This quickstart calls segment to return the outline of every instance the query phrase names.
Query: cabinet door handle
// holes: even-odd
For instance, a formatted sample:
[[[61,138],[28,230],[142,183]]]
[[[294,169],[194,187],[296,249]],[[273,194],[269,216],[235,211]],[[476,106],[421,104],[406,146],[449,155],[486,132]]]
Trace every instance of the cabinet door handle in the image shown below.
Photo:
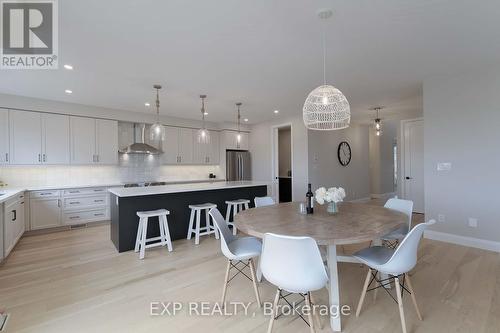
[[[98,163],[100,159],[100,155],[96,155],[96,159]]]
[[[9,162],[9,153],[5,153],[5,161],[8,162]]]
[[[98,202],[104,202],[104,200],[100,199],[95,200],[93,201],[97,203]]]
[[[38,162],[41,162],[41,154],[38,154]]]
[[[97,217],[98,216],[104,216],[104,214],[102,213],[96,213],[93,215]]]
[[[57,203],[58,207],[61,207],[61,200],[59,199],[58,198]]]
[[[76,204],[80,204],[80,202],[70,202],[71,205]]]
[[[43,162],[46,162],[46,154],[43,154]]]
[[[68,218],[73,219],[78,219],[81,217],[79,216],[71,216]]]
[[[41,196],[51,195],[53,193],[47,192],[49,193],[45,192],[44,193],[40,193],[40,197]]]
[[[17,211],[16,210],[12,210],[13,216],[12,222],[16,221],[17,219]]]

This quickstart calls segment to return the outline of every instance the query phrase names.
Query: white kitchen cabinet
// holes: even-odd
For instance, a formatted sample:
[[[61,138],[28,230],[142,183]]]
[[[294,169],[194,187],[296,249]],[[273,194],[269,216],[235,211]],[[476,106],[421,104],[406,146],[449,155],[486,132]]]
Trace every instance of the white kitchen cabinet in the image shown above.
[[[25,206],[24,193],[21,193],[10,199],[4,203],[4,256],[6,257],[12,250],[24,232],[25,228],[24,212]]]
[[[71,164],[118,164],[118,122],[109,120],[96,119],[81,117],[70,117],[71,145]]]
[[[162,164],[178,164],[179,162],[178,148],[179,142],[179,132],[177,127],[165,126],[165,140],[162,144],[163,153],[161,156]]]
[[[118,121],[96,119],[96,162],[100,164],[118,164]]]
[[[95,119],[82,117],[71,117],[70,118],[71,146],[71,164],[94,164],[96,161],[95,155],[96,135],[96,130]]]
[[[220,157],[219,156],[220,153],[219,148],[219,133],[215,131],[209,131],[210,135],[210,142],[207,144],[202,144],[197,141],[197,131],[193,131],[194,145],[193,160],[193,164],[201,164],[214,165],[219,164]]]
[[[70,125],[69,116],[54,114],[41,114],[42,128],[42,164],[70,164]]]
[[[179,164],[193,164],[193,147],[194,149],[193,131],[192,129],[184,128],[179,128]]]
[[[184,128],[165,126],[165,140],[162,144],[162,149],[164,153],[162,155],[162,164],[193,164],[194,145],[193,134],[193,130],[188,128]]]
[[[9,113],[8,109],[0,108],[0,164],[9,164]]]
[[[41,117],[41,113],[24,111],[10,110],[9,115],[10,153],[10,164],[25,164],[29,165],[42,163],[42,147],[41,140],[42,136]]]
[[[215,131],[210,131],[210,134],[211,142],[209,146],[208,155],[208,164],[213,165],[218,165],[220,162],[220,137],[219,132]]]
[[[238,133],[237,131],[233,131],[225,130],[227,131],[223,131],[224,145],[224,149],[244,150],[248,150],[249,148],[249,134],[246,132],[241,132],[240,135],[240,139],[238,142]]]
[[[43,229],[48,228],[61,226],[61,206],[60,191],[38,191],[36,192],[31,192],[30,197],[30,222],[31,230]],[[42,194],[48,194],[45,196]]]

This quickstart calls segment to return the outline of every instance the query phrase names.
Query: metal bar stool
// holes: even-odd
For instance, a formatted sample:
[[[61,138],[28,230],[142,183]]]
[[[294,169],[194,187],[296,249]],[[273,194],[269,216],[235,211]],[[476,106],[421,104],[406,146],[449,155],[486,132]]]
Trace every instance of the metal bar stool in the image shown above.
[[[198,245],[200,236],[215,234],[216,239],[219,239],[219,235],[218,230],[211,219],[209,213],[210,209],[217,208],[217,205],[212,203],[205,203],[201,204],[188,205],[191,210],[187,240],[191,239],[193,233],[195,233],[195,244]],[[205,211],[206,223],[205,227],[200,227],[201,213],[203,211]],[[196,219],[196,225],[193,227],[195,219]]]
[[[226,218],[225,220],[228,225],[232,227],[233,236],[234,235],[236,235],[237,231],[236,227],[234,225],[233,220],[234,222],[234,217],[236,214],[244,209],[249,209],[249,206],[250,200],[244,199],[238,199],[236,200],[230,200],[225,202],[227,205]],[[231,221],[231,209],[233,212],[233,218]]]
[[[135,246],[135,252],[140,252],[139,258],[143,259],[145,255],[145,249],[158,246],[167,246],[169,252],[173,251],[172,250],[172,244],[168,225],[167,216],[171,213],[165,209],[159,209],[161,210],[149,211],[140,211],[136,213],[139,219],[138,227]],[[147,231],[149,219],[151,217],[158,217],[159,227],[161,236],[147,239]],[[146,244],[149,242],[151,244]]]

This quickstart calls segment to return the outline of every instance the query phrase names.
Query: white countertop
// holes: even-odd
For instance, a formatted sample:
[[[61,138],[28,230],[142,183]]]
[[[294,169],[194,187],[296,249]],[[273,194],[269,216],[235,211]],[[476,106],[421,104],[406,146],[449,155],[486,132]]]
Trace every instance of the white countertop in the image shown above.
[[[214,182],[195,183],[179,184],[174,184],[161,186],[139,187],[125,188],[121,187],[117,188],[110,188],[109,192],[119,197],[128,197],[139,196],[154,195],[185,192],[200,191],[223,189],[245,187],[262,186],[266,186],[269,184],[265,182],[247,181],[218,181]]]
[[[23,189],[6,189],[0,188],[0,204],[17,195],[20,193],[26,191]]]

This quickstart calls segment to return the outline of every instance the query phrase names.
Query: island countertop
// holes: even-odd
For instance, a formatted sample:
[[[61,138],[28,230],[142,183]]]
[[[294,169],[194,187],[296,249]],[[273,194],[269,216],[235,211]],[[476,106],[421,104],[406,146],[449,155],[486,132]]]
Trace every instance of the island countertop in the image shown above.
[[[266,182],[250,181],[216,181],[214,182],[193,183],[181,184],[172,184],[159,186],[139,187],[128,187],[130,188],[118,187],[110,188],[108,191],[118,197],[128,197],[141,196],[188,192],[236,188],[260,186],[265,186],[270,185]]]

